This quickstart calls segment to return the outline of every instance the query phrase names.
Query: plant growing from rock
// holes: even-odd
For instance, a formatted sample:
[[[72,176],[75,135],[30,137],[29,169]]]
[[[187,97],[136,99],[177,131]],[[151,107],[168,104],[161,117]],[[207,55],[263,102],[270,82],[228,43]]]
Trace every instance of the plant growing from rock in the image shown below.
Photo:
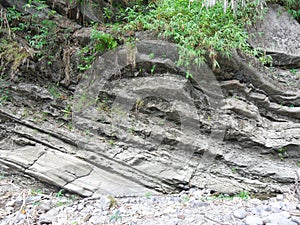
[[[225,55],[230,56],[232,49],[241,49],[248,52],[252,51],[247,43],[248,35],[245,29],[245,24],[253,15],[253,9],[257,6],[249,3],[246,9],[237,3],[235,9],[229,8],[224,11],[224,5],[219,1],[215,1],[214,7],[208,8],[202,6],[208,1],[196,1],[190,2],[186,0],[181,0],[177,1],[171,0],[164,0],[154,4],[150,4],[145,10],[144,6],[137,5],[131,8],[126,9],[122,18],[127,21],[123,28],[124,33],[133,30],[151,30],[155,32],[160,36],[177,43],[180,50],[178,65],[188,66],[192,62],[196,64],[201,64],[205,59],[207,52],[214,68],[218,67],[218,54],[219,52]]]
[[[111,222],[115,222],[122,219],[122,217],[120,211],[121,210],[116,210],[113,215],[112,214],[109,221]]]
[[[81,59],[81,63],[77,66],[80,71],[84,71],[90,68],[97,54],[104,52],[106,50],[112,49],[116,48],[118,44],[116,40],[111,36],[113,35],[97,30],[98,23],[97,25],[96,23],[93,27],[91,34],[91,41],[88,46],[83,47],[79,52],[79,55]]]
[[[281,148],[279,148],[278,151],[278,155],[281,160],[282,160],[289,155],[287,155],[287,150],[283,147]]]

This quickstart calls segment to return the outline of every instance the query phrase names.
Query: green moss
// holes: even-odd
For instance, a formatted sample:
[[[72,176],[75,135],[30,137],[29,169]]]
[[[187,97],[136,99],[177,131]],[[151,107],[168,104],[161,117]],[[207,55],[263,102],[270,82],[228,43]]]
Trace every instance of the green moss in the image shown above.
[[[0,57],[4,62],[5,65],[7,65],[11,64],[10,69],[13,73],[17,71],[20,66],[21,65],[26,62],[26,60],[30,55],[25,49],[25,48],[20,47],[18,43],[15,41],[11,39],[2,39],[0,43]]]

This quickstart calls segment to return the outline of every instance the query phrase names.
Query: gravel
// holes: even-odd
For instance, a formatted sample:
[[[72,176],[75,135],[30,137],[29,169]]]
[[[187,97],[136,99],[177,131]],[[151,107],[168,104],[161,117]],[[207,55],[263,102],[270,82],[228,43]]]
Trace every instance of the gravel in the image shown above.
[[[98,225],[100,224],[157,225],[161,224],[166,225],[210,224],[259,225],[265,224],[272,225],[296,225],[300,224],[300,205],[298,200],[295,195],[289,194],[281,194],[266,200],[260,200],[255,198],[243,199],[239,197],[219,196],[212,195],[209,190],[199,190],[193,189],[176,194],[170,195],[151,195],[148,193],[143,193],[138,197],[115,197],[107,195],[103,195],[97,198],[81,198],[56,191],[49,190],[45,192],[34,190],[25,185],[21,186],[15,183],[11,183],[3,178],[0,182],[0,225],[15,224],[63,225],[64,224],[77,225],[81,224]]]

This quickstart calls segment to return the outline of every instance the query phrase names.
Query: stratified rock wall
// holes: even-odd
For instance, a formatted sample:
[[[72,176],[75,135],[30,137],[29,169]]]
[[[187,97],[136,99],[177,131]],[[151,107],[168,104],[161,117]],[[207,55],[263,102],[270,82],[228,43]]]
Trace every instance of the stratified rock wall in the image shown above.
[[[177,66],[178,52],[176,45],[167,42],[155,40],[143,40],[132,46],[123,46],[99,56],[90,69],[82,77],[80,81],[72,90],[56,86],[44,86],[26,80],[8,83],[5,87],[10,90],[10,100],[0,105],[0,168],[15,169],[44,181],[84,196],[96,196],[103,193],[110,193],[116,195],[143,195],[147,192],[174,192],[194,187],[205,188],[224,193],[236,193],[243,190],[255,192],[276,192],[287,191],[293,183],[300,159],[300,88],[295,80],[294,85],[278,82],[272,71],[264,67],[256,60],[234,51],[232,57],[220,59],[221,69],[211,71],[209,60],[200,67],[193,65],[183,68]],[[297,51],[280,49],[280,54],[293,55],[295,60],[299,55]],[[65,93],[71,93],[75,96],[66,100]],[[75,37],[80,38],[81,30],[77,30]],[[287,68],[297,65],[284,63]],[[253,40],[251,44],[262,43],[258,40]],[[190,78],[186,78],[186,73],[193,74]]]

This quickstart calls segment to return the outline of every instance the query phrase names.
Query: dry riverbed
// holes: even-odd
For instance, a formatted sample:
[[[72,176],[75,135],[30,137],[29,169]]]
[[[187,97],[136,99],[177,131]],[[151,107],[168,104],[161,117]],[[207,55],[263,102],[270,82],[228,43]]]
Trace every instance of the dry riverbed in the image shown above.
[[[96,198],[81,198],[75,195],[67,194],[60,190],[42,184],[29,177],[25,177],[18,174],[12,175],[2,174],[0,182],[0,225],[15,224],[49,224],[64,225],[91,224],[95,225],[106,224],[126,224],[130,225],[139,224],[162,224],[166,225],[170,224],[234,224],[239,225],[246,224],[253,225],[257,224],[280,225],[295,225],[300,224],[300,203],[293,192],[279,195],[271,197],[266,200],[260,200],[256,198],[248,198],[246,191],[235,197],[211,194],[209,190],[202,190],[192,189],[188,191],[172,195],[151,195],[151,193],[142,193],[140,197],[115,197],[106,195]]]

